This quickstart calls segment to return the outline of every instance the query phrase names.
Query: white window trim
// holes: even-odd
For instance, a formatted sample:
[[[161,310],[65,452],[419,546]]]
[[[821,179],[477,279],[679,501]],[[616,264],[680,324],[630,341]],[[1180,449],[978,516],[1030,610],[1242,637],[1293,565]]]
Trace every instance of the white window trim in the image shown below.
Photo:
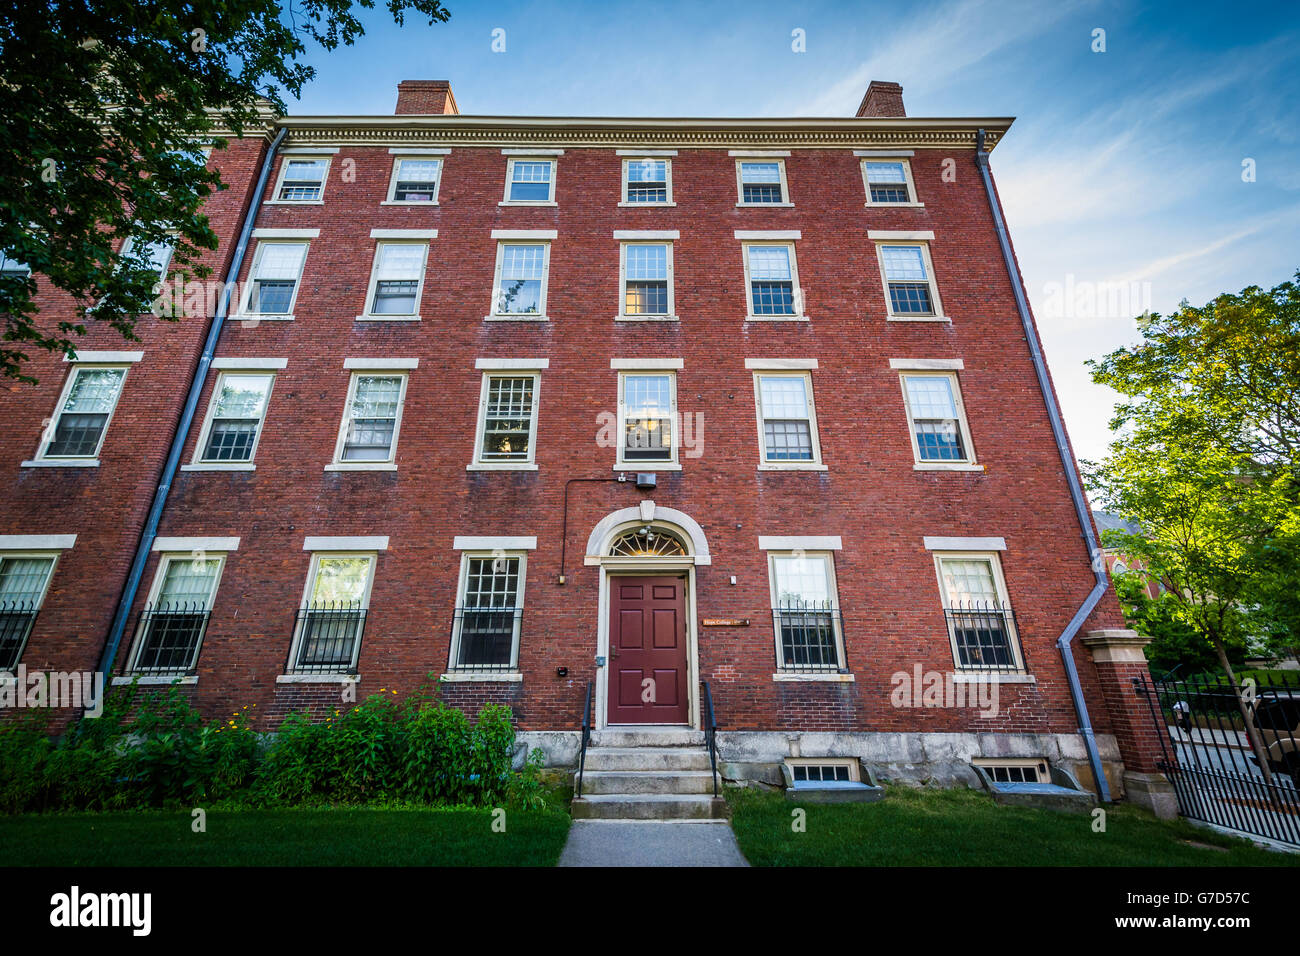
[[[34,610],[39,614],[47,597],[62,554],[62,548],[28,548],[15,546],[11,549],[6,548],[6,543],[29,536],[0,536],[0,559],[35,559],[40,560],[49,559],[51,563],[37,599],[34,603]],[[20,665],[26,652],[31,635],[30,629],[19,648],[15,663]],[[15,678],[13,673],[0,669],[0,685],[13,682]]]
[[[914,461],[914,471],[985,471],[984,466],[979,464],[971,435],[966,411],[956,370],[908,368],[899,370],[899,381],[903,399],[906,423]],[[908,377],[915,378],[930,377],[947,379],[951,385],[958,422],[967,458],[960,460],[938,461],[924,460],[920,457],[912,409],[906,381]]]
[[[78,361],[73,364],[61,390],[48,424],[44,430],[35,456],[32,461],[22,463],[24,467],[35,465],[48,467],[69,466],[95,467],[99,465],[99,458],[109,430],[124,393],[130,373],[130,364],[119,362],[88,362]],[[47,457],[47,450],[54,437],[57,424],[75,382],[83,370],[122,369],[123,375],[112,407],[108,413],[96,447],[93,454],[82,456],[63,456]]]
[[[806,550],[801,545],[790,549],[765,549],[769,583],[769,606],[775,611],[779,606],[775,570],[777,558],[797,558],[821,561],[826,569],[831,611],[839,612],[838,585],[833,550],[812,549]],[[832,619],[837,651],[837,668],[818,673],[801,675],[802,680],[821,679],[843,682],[846,678],[840,671],[847,670],[843,630],[840,618],[837,612]],[[783,660],[780,629],[776,624],[774,612],[773,621],[774,661],[778,662],[777,673],[787,674],[791,672],[780,672],[779,662]],[[793,540],[815,541],[815,538]],[[774,679],[778,679],[778,674],[774,674]]]
[[[792,552],[800,550],[807,551],[837,551],[843,549],[842,538],[838,536],[759,536],[759,549],[766,551],[779,551]]]
[[[741,239],[744,280],[744,290],[747,322],[770,322],[809,321],[810,317],[801,309],[805,304],[798,271],[795,237],[787,239]],[[796,310],[793,314],[783,315],[756,315],[753,311],[752,283],[750,273],[750,249],[759,246],[776,246],[788,248],[791,268],[792,293]]]
[[[368,573],[360,604],[361,608],[368,611],[377,563],[377,552],[372,550],[329,550],[312,551],[303,593],[299,605],[299,610],[309,607],[321,559],[327,558],[368,558]],[[279,675],[276,682],[315,683],[335,683],[347,675],[322,673],[324,674]],[[295,627],[288,658],[290,663],[297,659],[303,629],[301,618]],[[349,670],[355,670],[358,665],[361,642],[358,638]]]
[[[642,207],[672,207],[677,205],[674,199],[673,191],[672,156],[676,156],[676,150],[671,151],[647,151],[640,153],[630,153],[626,151],[616,151],[622,158],[622,177],[619,207],[635,208]],[[645,161],[663,161],[666,165],[665,177],[666,193],[666,202],[632,202],[627,199],[629,186],[628,171],[630,164]]]
[[[255,470],[256,454],[264,429],[277,376],[273,370],[255,367],[243,368],[226,367],[221,369],[215,381],[198,440],[190,466],[186,470]],[[206,448],[223,379],[227,374],[257,374],[268,375],[271,379],[249,460],[237,462],[225,461],[205,461],[202,456]]]
[[[500,368],[483,371],[472,461],[467,467],[466,471],[535,471],[539,469],[535,461],[540,402],[540,370],[535,363],[527,368]],[[484,435],[486,424],[486,414],[491,378],[521,378],[528,377],[533,380],[528,455],[526,459],[508,461],[484,460],[482,456]]]
[[[308,536],[304,538],[303,550],[310,552],[362,552],[369,553],[388,550],[390,540],[388,536]]]
[[[685,361],[681,358],[611,358],[609,367],[614,370],[642,371],[665,370],[683,370]]]
[[[372,262],[372,266],[362,313],[356,316],[356,321],[394,322],[421,322],[420,310],[426,277],[430,244],[427,238],[408,238],[404,236],[388,234],[403,232],[396,230],[372,230],[372,238],[376,232],[382,233],[376,239]],[[416,311],[408,314],[381,314],[372,312],[374,296],[378,281],[378,268],[382,248],[388,245],[407,245],[423,247],[424,252],[415,298]]]
[[[489,311],[484,321],[533,322],[543,322],[550,321],[548,314],[549,277],[551,254],[551,242],[555,235],[554,231],[539,231],[535,235],[528,235],[529,231],[520,231],[520,235],[503,235],[497,238],[496,258]],[[500,288],[504,246],[508,244],[531,245],[544,245],[543,273],[539,298],[540,312],[536,314],[522,313],[498,313],[498,292]],[[494,231],[494,238],[499,233],[508,231]]]
[[[889,363],[890,369],[908,371],[945,370],[964,370],[964,361],[960,359],[890,359]]]
[[[759,456],[758,471],[827,471],[827,467],[822,461],[811,371],[803,370],[771,369],[755,369],[753,373],[753,380]],[[768,461],[767,454],[761,393],[761,378],[801,378],[805,383],[808,404],[810,435],[813,458],[809,461]]]
[[[614,360],[610,361],[612,369],[619,361],[617,387],[616,460],[612,470],[645,472],[666,471],[678,471],[682,469],[679,459],[679,429],[677,371],[682,366],[666,364],[682,361],[678,359],[660,360]],[[669,422],[670,426],[670,459],[651,459],[630,460],[624,459],[626,410],[625,395],[625,381],[627,377],[647,374],[668,375],[670,390]],[[622,365],[638,361],[654,362],[656,365]]]
[[[948,631],[950,650],[955,670],[959,673],[1009,673],[1022,674],[1027,672],[1017,624],[1011,606],[998,551],[994,550],[933,550],[932,555],[942,608],[947,612],[949,598],[943,578],[942,563],[946,560],[985,560],[990,564],[996,592],[1002,609],[1007,612],[1006,622],[1008,629],[1008,637],[1014,660],[1014,666],[1001,672],[983,668],[965,668],[961,665],[954,631],[945,614],[945,625]]]
[[[59,547],[23,547],[11,546],[6,542],[0,541],[0,559],[35,559],[39,560],[50,559],[52,563],[44,581],[38,599],[34,603],[35,610],[40,611],[46,599],[64,549]],[[27,536],[0,536],[4,538],[19,538]]]
[[[798,370],[817,370],[819,366],[819,359],[807,359],[791,358],[787,359],[775,358],[762,358],[754,359],[745,359],[745,366],[746,370],[767,371]]]
[[[464,551],[478,551],[511,550],[520,551],[535,550],[537,546],[537,536],[455,536],[453,543],[453,550]]]
[[[764,153],[760,152],[740,153],[733,151],[729,154],[735,158],[735,175],[737,190],[736,206],[742,208],[778,208],[791,207],[795,204],[790,199],[785,159],[790,154],[777,152]],[[747,203],[743,199],[742,165],[747,162],[775,162],[779,167],[780,183],[782,200],[778,203]]]
[[[655,238],[629,239],[620,242],[619,275],[619,299],[616,320],[636,322],[668,322],[681,321],[675,310],[674,243],[671,238]],[[661,245],[666,246],[667,303],[668,310],[665,315],[626,313],[627,253],[628,246],[648,246]]]
[[[896,238],[878,239],[872,236],[875,241],[878,270],[881,281],[887,320],[902,322],[951,322],[952,318],[945,315],[938,287],[937,279],[932,260],[929,240]],[[927,275],[934,314],[923,316],[904,314],[900,315],[893,312],[892,298],[889,291],[889,280],[886,273],[881,249],[886,246],[895,246],[920,247]],[[899,237],[913,235],[927,235],[932,237],[933,233],[889,233],[890,236]]]
[[[267,239],[272,240],[276,239],[289,240],[308,240],[318,238],[320,233],[320,228],[303,229],[285,228],[257,228],[252,231],[252,238],[259,240]]]
[[[474,367],[479,370],[517,370],[528,371],[549,369],[549,358],[477,358]]]
[[[972,765],[987,771],[997,768],[1015,767],[1020,768],[1032,768],[1038,783],[1051,783],[1051,769],[1050,762],[1044,757],[1009,757],[1007,758],[976,758],[971,760]],[[993,781],[993,773],[988,773],[989,779]]]
[[[212,360],[211,369],[220,370],[254,371],[283,370],[287,367],[287,359],[280,358],[223,357]]]
[[[455,601],[455,608],[464,608],[469,562],[474,559],[517,558],[519,562],[518,580],[514,606],[517,612],[523,611],[526,589],[528,554],[525,548],[493,547],[487,548],[464,549],[461,557]],[[496,672],[454,671],[453,663],[458,657],[462,621],[458,618],[454,618],[447,662],[447,673],[441,676],[445,680],[467,680],[471,679],[507,681],[519,679],[519,656],[522,633],[522,613],[518,613],[515,617],[509,671]]]
[[[259,240],[254,252],[242,293],[238,312],[231,318],[244,319],[255,319],[261,321],[293,321],[296,302],[302,287],[307,257],[310,253],[311,241],[307,236],[298,236]],[[303,244],[307,246],[296,278],[288,312],[284,313],[255,313],[249,311],[254,285],[264,248],[270,245],[283,244]]]
[[[562,150],[550,152],[538,151],[512,151],[508,153],[503,150],[503,154],[507,155],[507,164],[503,200],[498,206],[557,206],[556,195],[558,172],[558,156],[562,154]],[[548,198],[544,200],[510,200],[510,191],[516,162],[549,162],[551,169]]]
[[[1004,537],[964,537],[924,536],[923,543],[925,549],[931,551],[958,551],[975,552],[1004,551],[1008,549]]]
[[[64,354],[63,361],[68,363],[83,364],[124,365],[137,363],[143,360],[144,351],[77,351],[74,358]]]
[[[925,204],[919,201],[909,158],[902,156],[892,156],[872,155],[861,157],[860,162],[860,169],[864,187],[865,197],[865,206],[875,208],[923,208]],[[872,162],[894,162],[901,163],[903,167],[906,187],[909,198],[907,202],[872,202],[870,184],[868,180],[867,165]]]
[[[226,562],[226,553],[216,551],[209,552],[205,549],[193,549],[188,551],[165,551],[161,553],[144,607],[155,608],[169,567],[174,561],[215,560],[219,563],[204,605],[204,610],[210,614],[213,609]],[[142,650],[145,633],[144,620],[140,619],[137,623],[126,660],[124,675],[136,675],[139,663],[138,658]],[[181,675],[165,675],[167,684],[179,680],[185,683],[197,683],[196,675],[186,682]],[[205,627],[196,652],[196,657],[202,653],[202,644],[207,635]],[[201,557],[193,553],[193,550],[205,550]],[[156,553],[162,549],[155,548]]]
[[[182,552],[192,555],[196,551],[223,553],[237,551],[241,542],[241,537],[157,537],[154,541],[151,551],[156,553],[165,552]]]
[[[325,467],[324,471],[397,471],[396,456],[409,381],[409,371],[405,369],[352,369],[332,462]],[[346,442],[355,392],[361,377],[398,377],[401,381],[393,432],[387,460],[382,461],[345,461],[341,457]]]
[[[282,153],[282,160],[271,198],[264,201],[262,205],[323,205],[325,192],[332,165],[332,155],[338,152],[338,148],[326,148],[322,150],[309,150],[303,149]],[[324,160],[326,167],[321,179],[319,199],[311,200],[285,200],[279,198],[290,161],[303,159]]]
[[[445,157],[451,150],[421,152],[404,152],[396,153],[390,149],[393,159],[388,192],[380,205],[409,206],[438,206],[440,191],[445,169]],[[409,200],[398,200],[394,198],[400,164],[403,160],[428,161],[437,161],[439,165],[438,173],[431,201]]]
[[[12,534],[2,534],[0,538],[0,551],[12,552],[23,551],[33,551],[45,554],[52,552],[72,549],[76,544],[77,534],[40,534],[34,535]]]
[[[847,767],[850,782],[861,782],[860,767],[858,758],[838,757],[786,757],[783,762],[792,772],[795,767]]]
[[[419,358],[361,358],[346,358],[342,367],[346,370],[412,370],[419,367]]]

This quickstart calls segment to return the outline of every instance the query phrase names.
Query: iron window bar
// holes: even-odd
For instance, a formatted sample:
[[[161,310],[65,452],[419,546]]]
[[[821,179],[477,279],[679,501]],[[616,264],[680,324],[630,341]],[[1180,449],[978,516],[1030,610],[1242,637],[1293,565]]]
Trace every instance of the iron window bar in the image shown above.
[[[513,673],[517,670],[514,658],[515,638],[521,627],[522,608],[508,607],[459,607],[455,609],[453,629],[455,653],[449,665],[450,672],[465,673]]]
[[[991,603],[972,602],[965,605],[958,604],[944,609],[949,631],[956,648],[958,669],[966,671],[1021,671],[1027,668],[1013,612],[1010,608]]]
[[[176,603],[143,608],[137,619],[137,649],[128,669],[128,673],[152,676],[183,676],[195,673],[199,653],[211,613],[204,603]]]
[[[798,601],[785,603],[773,608],[774,626],[778,642],[777,671],[784,673],[848,673],[847,657],[843,645],[842,620],[839,609],[827,601]]]
[[[11,672],[17,667],[32,629],[39,609],[33,602],[15,601],[0,602],[0,672]]]
[[[357,661],[368,609],[352,602],[326,602],[306,606],[296,611],[295,628],[296,636],[286,670],[286,674],[355,674]]]

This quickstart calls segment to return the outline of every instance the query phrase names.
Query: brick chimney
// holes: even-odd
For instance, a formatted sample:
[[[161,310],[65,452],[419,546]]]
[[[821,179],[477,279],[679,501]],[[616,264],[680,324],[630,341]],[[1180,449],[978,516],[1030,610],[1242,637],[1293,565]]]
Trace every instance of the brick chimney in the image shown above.
[[[430,114],[443,115],[458,114],[458,109],[448,80],[408,80],[399,82],[395,115],[426,115]]]
[[[902,117],[906,115],[903,102],[901,85],[897,83],[873,80],[869,85],[857,112],[857,117]]]

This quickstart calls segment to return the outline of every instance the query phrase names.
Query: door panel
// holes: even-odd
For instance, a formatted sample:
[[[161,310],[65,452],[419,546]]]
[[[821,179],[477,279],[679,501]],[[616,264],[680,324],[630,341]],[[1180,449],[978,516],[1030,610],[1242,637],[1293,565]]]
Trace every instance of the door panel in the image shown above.
[[[608,724],[686,723],[688,719],[687,662],[685,599],[685,578],[661,577],[631,578],[613,577],[610,588],[610,667]]]

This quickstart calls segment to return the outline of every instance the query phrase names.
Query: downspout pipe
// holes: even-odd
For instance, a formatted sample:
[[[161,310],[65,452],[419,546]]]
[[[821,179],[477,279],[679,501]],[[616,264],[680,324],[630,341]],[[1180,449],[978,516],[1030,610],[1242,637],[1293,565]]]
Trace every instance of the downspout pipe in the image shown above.
[[[107,684],[144,572],[187,439],[228,312],[233,289],[239,275],[275,156],[288,129],[280,127],[265,156],[225,279],[222,292],[175,432],[140,540],[103,649],[98,670]]]
[[[985,129],[977,131],[976,161],[992,214],[1002,255],[1012,287],[1025,336],[1067,482],[1095,579],[1094,585],[1057,640],[1082,738],[1102,802],[1112,802],[1072,651],[1072,641],[1109,586],[1109,581],[1094,532],[1091,517],[1065,430],[1060,409],[1052,389],[1045,361],[1031,316],[1026,294],[1018,271],[1002,211],[992,182],[988,152],[985,147]]]

